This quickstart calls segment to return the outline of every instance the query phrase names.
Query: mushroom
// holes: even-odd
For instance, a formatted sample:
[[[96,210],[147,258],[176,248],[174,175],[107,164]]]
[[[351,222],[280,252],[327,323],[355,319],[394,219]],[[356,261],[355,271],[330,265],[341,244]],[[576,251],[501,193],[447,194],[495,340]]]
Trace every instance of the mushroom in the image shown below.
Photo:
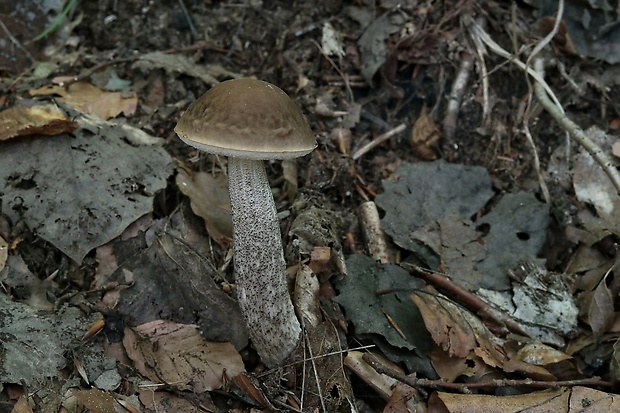
[[[316,140],[304,116],[294,102],[279,88],[267,82],[251,79],[238,79],[223,82],[213,87],[191,105],[181,117],[174,130],[185,143],[206,152],[228,157],[228,184],[230,193],[233,228],[234,267],[238,300],[252,343],[265,364],[270,367],[280,366],[299,343],[301,328],[289,296],[285,272],[286,267],[276,209],[263,161],[270,159],[290,159],[306,155],[316,147]]]

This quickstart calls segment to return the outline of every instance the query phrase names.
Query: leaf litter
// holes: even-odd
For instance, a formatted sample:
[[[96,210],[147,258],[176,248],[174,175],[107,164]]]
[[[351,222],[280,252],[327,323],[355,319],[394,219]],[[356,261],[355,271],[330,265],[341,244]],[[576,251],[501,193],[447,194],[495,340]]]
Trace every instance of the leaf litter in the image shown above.
[[[38,187],[47,184],[48,174],[84,172],[47,166],[67,165],[68,160],[60,155],[53,162],[35,152],[35,161],[45,166],[9,175],[12,195],[20,197],[30,191],[37,195],[23,203],[8,204],[3,197],[0,236],[1,286],[22,307],[48,321],[72,308],[104,315],[93,324],[93,316],[78,325],[65,323],[75,338],[92,324],[89,341],[77,347],[77,342],[46,333],[59,327],[51,322],[34,330],[65,353],[66,366],[58,377],[46,376],[53,368],[31,375],[36,388],[8,385],[1,394],[16,401],[14,411],[119,411],[139,407],[144,411],[218,411],[284,407],[301,411],[353,411],[353,403],[374,411],[615,411],[613,394],[578,386],[601,386],[598,375],[618,381],[617,198],[588,156],[572,150],[575,169],[571,171],[562,139],[544,115],[522,123],[526,87],[523,75],[507,68],[465,29],[471,13],[479,15],[476,2],[437,5],[384,1],[372,6],[302,3],[282,8],[278,3],[251,2],[241,8],[224,3],[189,4],[187,11],[156,2],[137,11],[129,3],[80,3],[42,53],[19,39],[32,37],[15,19],[2,19],[4,33],[19,34],[0,46],[0,58],[8,45],[19,68],[30,58],[54,54],[49,62],[35,63],[30,73],[12,73],[12,63],[3,66],[0,125],[9,126],[5,143],[25,145],[28,149],[9,160],[12,167],[28,159],[29,141],[65,145],[53,155],[84,149],[91,152],[81,158],[74,153],[69,161],[95,164],[137,155],[126,147],[110,144],[105,136],[112,136],[134,147],[134,131],[114,132],[124,122],[166,138],[166,151],[178,158],[176,182],[167,173],[144,180],[139,171],[131,171],[144,205],[117,219],[122,222],[99,240],[91,234],[106,231],[92,224],[108,219],[91,206],[92,221],[77,219],[81,233],[68,231],[66,238],[83,244],[82,249],[62,242],[62,227],[42,241],[47,229],[33,215],[46,221],[65,218],[49,214],[35,203],[52,201],[79,181],[59,179],[54,196]],[[272,180],[287,249],[290,276],[297,274],[301,308],[309,323],[303,374],[297,364],[263,374],[252,351],[241,351],[246,366],[256,370],[230,378],[222,367],[239,368],[239,351],[247,345],[230,293],[233,291],[223,174],[211,174],[223,161],[188,154],[173,138],[171,125],[186,105],[209,86],[227,78],[254,76],[277,82],[301,104],[319,135],[319,148],[308,161],[282,165],[284,177]],[[614,10],[607,2],[578,5],[570,1],[552,44],[539,57],[559,64],[547,69],[552,90],[569,84],[577,93],[562,94],[568,116],[588,113],[577,121],[601,124],[601,131],[617,130],[617,72],[601,63],[595,70],[565,56],[599,56],[602,60],[616,61]],[[481,15],[493,37],[506,42],[537,39],[550,32],[557,2],[518,5],[509,12],[493,4]],[[385,216],[373,236],[386,237],[388,263],[380,265],[364,255],[359,225],[349,204],[375,198]],[[522,126],[530,127],[543,168],[553,150],[545,177],[551,193],[551,205],[544,205],[533,194],[538,166],[532,167],[532,147],[523,145]],[[126,115],[108,124],[93,121],[85,133],[81,114],[69,113],[64,105],[58,119],[52,107],[39,120],[30,103],[21,99],[57,100],[106,119]],[[352,160],[349,154],[384,131],[412,127],[413,143],[394,135]],[[465,288],[442,291],[444,295],[414,277],[416,265]],[[117,204],[93,180],[79,183],[100,190],[89,194],[99,207]],[[410,174],[407,163],[415,157],[449,160],[450,165],[415,163],[422,172]],[[607,153],[615,138],[588,130],[588,134]],[[375,390],[352,389],[344,365]],[[217,372],[206,380],[193,382],[190,365],[201,365],[199,376],[210,369]],[[526,334],[509,332],[501,322],[511,316]],[[458,110],[445,115],[443,132],[437,128],[448,98]],[[474,293],[498,306],[469,307]],[[88,139],[104,141],[116,156],[105,158],[104,147],[83,143]],[[75,214],[89,205],[71,192]],[[460,125],[448,134],[445,120],[451,115]],[[120,344],[125,331],[134,361]],[[280,163],[269,163],[270,176],[280,174]],[[558,390],[532,391],[532,388],[568,385]],[[98,174],[121,183],[127,176]],[[226,351],[216,360],[200,353]],[[476,80],[460,84],[469,61],[469,78]],[[362,346],[341,360],[347,346]],[[387,370],[366,360],[371,353]],[[487,317],[489,311],[504,311],[504,317]],[[162,157],[152,167],[172,166]],[[135,202],[113,191],[116,201]],[[313,203],[296,202],[312,192]],[[510,39],[502,29],[514,21]],[[488,113],[484,127],[476,116]],[[1,5],[0,16],[14,15]],[[143,366],[128,373],[124,365]]]
[[[23,219],[32,231],[58,248],[79,264],[88,252],[118,236],[133,221],[152,210],[152,202],[155,193],[165,187],[167,177],[171,170],[171,158],[162,147],[160,141],[142,131],[131,126],[106,122],[68,110],[80,127],[71,134],[63,134],[52,137],[32,137],[4,142],[0,151],[0,181],[3,187],[0,197],[4,212],[15,222]]]

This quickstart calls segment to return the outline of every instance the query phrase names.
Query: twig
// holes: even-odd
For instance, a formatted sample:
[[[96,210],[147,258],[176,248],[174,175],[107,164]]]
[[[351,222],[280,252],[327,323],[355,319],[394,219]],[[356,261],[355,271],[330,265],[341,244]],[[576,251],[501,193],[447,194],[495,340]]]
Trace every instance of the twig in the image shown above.
[[[560,125],[563,128],[570,134],[571,138],[584,147],[584,148],[602,168],[606,173],[619,194],[620,194],[620,174],[608,157],[599,146],[589,139],[580,127],[569,119],[565,114],[561,104],[553,91],[544,79],[542,67],[542,60],[536,59],[534,64],[540,71],[532,69],[505,50],[494,41],[490,37],[471,17],[465,16],[464,21],[471,33],[485,43],[490,50],[502,57],[507,59],[522,69],[536,81],[534,84],[534,92],[541,104]]]
[[[184,16],[190,29],[190,31],[192,35],[193,40],[196,41],[200,39],[200,35],[197,30],[189,13],[185,5],[183,0],[178,0],[179,5]]]
[[[537,149],[534,141],[529,129],[529,122],[524,120],[524,126],[523,131],[526,137],[528,142],[532,149],[534,165],[535,172],[536,172],[540,188],[543,195],[544,200],[548,205],[550,202],[550,194],[547,186],[542,175],[540,166],[540,162]]]
[[[5,25],[1,19],[0,20],[0,26],[11,41],[18,49],[22,50],[31,62],[34,62],[35,60],[31,53],[14,37]]]
[[[421,268],[415,265],[405,263],[400,264],[407,270],[414,275],[421,278],[425,281],[443,291],[456,298],[471,310],[475,312],[483,318],[489,319],[515,333],[526,337],[529,336],[516,321],[501,311],[493,307],[477,296],[455,283],[447,277],[441,275]]]
[[[560,102],[553,91],[543,78],[531,68],[497,44],[472,18],[468,16],[464,16],[463,19],[464,23],[468,28],[472,36],[477,37],[492,51],[498,55],[505,58],[528,73],[533,78],[540,82],[541,85],[549,95],[552,100],[559,106],[561,107]]]
[[[393,378],[412,387],[425,387],[435,389],[442,388],[467,393],[474,389],[489,388],[514,387],[529,387],[546,389],[563,387],[584,386],[615,387],[616,384],[608,381],[604,381],[597,377],[583,379],[559,381],[538,381],[530,379],[515,380],[513,379],[501,379],[483,382],[465,383],[456,383],[446,382],[442,380],[434,380],[412,377],[389,368],[377,361],[371,354],[367,353],[361,357],[378,372]]]
[[[361,204],[358,210],[363,224],[362,228],[364,237],[365,237],[369,254],[374,259],[382,263],[390,263],[390,256],[384,234],[380,222],[380,217],[376,205],[372,200]]]
[[[559,0],[558,5],[558,10],[555,17],[554,25],[552,29],[534,48],[528,57],[526,62],[526,66],[530,67],[530,63],[553,39],[558,32],[561,23],[564,10],[564,0]]]
[[[445,137],[450,140],[453,139],[456,131],[458,115],[461,103],[473,66],[473,58],[467,53],[463,53],[461,57],[461,63],[450,92],[446,113],[443,123],[443,129]]]
[[[377,146],[405,130],[406,126],[405,124],[400,124],[400,125],[389,131],[382,134],[378,136],[373,140],[359,149],[353,154],[352,159],[356,160]]]
[[[536,145],[529,129],[530,117],[532,110],[532,89],[533,87],[529,76],[526,75],[526,80],[529,92],[528,94],[527,105],[523,122],[524,126],[523,131],[532,149],[534,158],[534,167],[539,183],[540,188],[546,203],[550,203],[550,194],[541,172],[540,166],[540,162]],[[557,33],[558,32],[564,9],[564,1],[560,0],[558,10],[555,19],[554,27],[552,29],[534,48],[530,54],[526,62],[526,66],[530,68],[530,63],[534,57],[540,53],[552,40]]]
[[[610,179],[618,194],[620,194],[620,174],[608,156],[596,143],[591,140],[579,126],[566,116],[561,107],[551,101],[542,84],[537,81],[534,85],[534,91],[537,98],[541,104],[560,126],[570,134],[571,138],[583,147],[601,167]],[[544,78],[543,59],[536,59],[533,64],[539,78]]]
[[[307,334],[304,334],[304,337],[307,343],[307,348],[310,355],[310,360],[317,388],[317,392],[320,400],[321,406],[324,412],[327,412],[323,396],[323,392],[321,386],[321,382],[319,378],[319,375],[312,350],[312,344]],[[302,401],[303,404],[303,398]]]

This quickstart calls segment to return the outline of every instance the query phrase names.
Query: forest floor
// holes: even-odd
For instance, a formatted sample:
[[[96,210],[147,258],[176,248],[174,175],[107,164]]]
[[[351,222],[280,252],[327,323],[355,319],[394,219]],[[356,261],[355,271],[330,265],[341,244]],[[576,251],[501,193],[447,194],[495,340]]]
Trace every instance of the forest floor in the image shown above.
[[[338,412],[615,411],[620,373],[619,283],[615,279],[620,231],[620,176],[616,167],[620,153],[620,10],[610,2],[546,1],[270,1],[121,1],[11,0],[0,3],[0,349],[0,412],[240,412],[253,411]],[[225,158],[199,152],[180,141],[173,128],[189,105],[219,82],[248,76],[282,87],[305,114],[319,144],[311,154],[294,161],[267,161],[266,166],[281,223],[291,296],[305,329],[298,350],[284,367],[268,369],[254,350],[235,298],[231,226]]]

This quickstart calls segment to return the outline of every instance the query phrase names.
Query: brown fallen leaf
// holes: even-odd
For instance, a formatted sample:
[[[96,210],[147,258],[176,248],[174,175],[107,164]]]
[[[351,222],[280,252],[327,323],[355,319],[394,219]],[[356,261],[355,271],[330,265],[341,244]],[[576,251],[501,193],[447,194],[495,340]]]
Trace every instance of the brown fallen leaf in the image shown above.
[[[137,370],[151,380],[157,383],[165,383],[181,390],[188,390],[200,393],[221,388],[226,377],[231,378],[244,371],[244,367],[241,357],[232,344],[224,343],[207,342],[201,335],[196,325],[178,324],[163,320],[158,320],[132,328],[126,328],[123,343],[128,355],[132,359]]]
[[[188,168],[184,168],[182,164],[177,170],[176,183],[181,192],[189,198],[192,210],[197,215],[203,218],[209,235],[220,245],[229,245],[232,240],[232,221],[230,213],[230,199],[228,190],[226,177],[222,175],[215,177],[208,173],[204,172],[191,173]]]
[[[426,105],[424,106],[418,118],[412,127],[411,138],[412,148],[417,155],[426,160],[434,160],[438,158],[435,150],[435,146],[440,138],[440,133],[438,128],[437,128],[431,115],[427,113]]]
[[[468,311],[437,292],[432,287],[427,287],[428,293],[412,293],[411,298],[418,307],[423,318],[426,327],[435,342],[452,357],[465,358],[473,354],[481,358],[490,367],[501,367],[507,359],[499,344],[498,340],[478,318]]]
[[[161,391],[154,391],[149,389],[139,391],[139,399],[147,410],[146,411],[167,413],[178,412],[190,412],[192,413],[202,411],[217,411],[215,406],[205,406],[205,401],[206,397],[201,398],[201,403],[205,408],[205,410],[197,408],[191,401],[186,398],[182,397],[182,394],[175,394],[171,392]]]
[[[65,102],[84,113],[95,115],[101,119],[106,120],[113,118],[122,114],[128,117],[133,115],[137,108],[137,96],[135,93],[130,97],[124,98],[120,92],[108,92],[100,89],[88,82],[84,81],[80,81],[71,84],[66,87],[58,85],[51,85],[29,91],[32,96],[51,95],[60,95],[59,101]]]
[[[605,333],[612,324],[615,316],[614,311],[614,298],[612,293],[606,283],[607,276],[605,276],[594,290],[592,296],[588,309],[587,318],[594,335],[598,337]]]
[[[26,395],[22,395],[15,404],[11,413],[33,413],[33,411],[28,402],[28,399]]]
[[[433,393],[429,402],[429,411],[454,412],[507,413],[527,411],[531,413],[556,412],[569,412],[568,408],[570,392],[565,389],[554,389],[514,396],[469,395],[440,392]]]
[[[465,310],[457,306],[444,296],[432,294],[420,293],[422,294],[412,294],[411,298],[419,309],[426,327],[436,344],[437,344],[452,357],[465,358],[476,348],[477,344],[472,329],[463,319],[462,312]]]
[[[42,135],[52,136],[73,131],[78,127],[77,122],[72,120],[54,104],[27,104],[23,103],[0,112],[0,141],[2,141],[21,136]]]
[[[118,403],[111,394],[98,389],[81,390],[77,389],[73,389],[72,392],[73,396],[93,413],[103,413],[114,412],[116,411],[115,407]]]

